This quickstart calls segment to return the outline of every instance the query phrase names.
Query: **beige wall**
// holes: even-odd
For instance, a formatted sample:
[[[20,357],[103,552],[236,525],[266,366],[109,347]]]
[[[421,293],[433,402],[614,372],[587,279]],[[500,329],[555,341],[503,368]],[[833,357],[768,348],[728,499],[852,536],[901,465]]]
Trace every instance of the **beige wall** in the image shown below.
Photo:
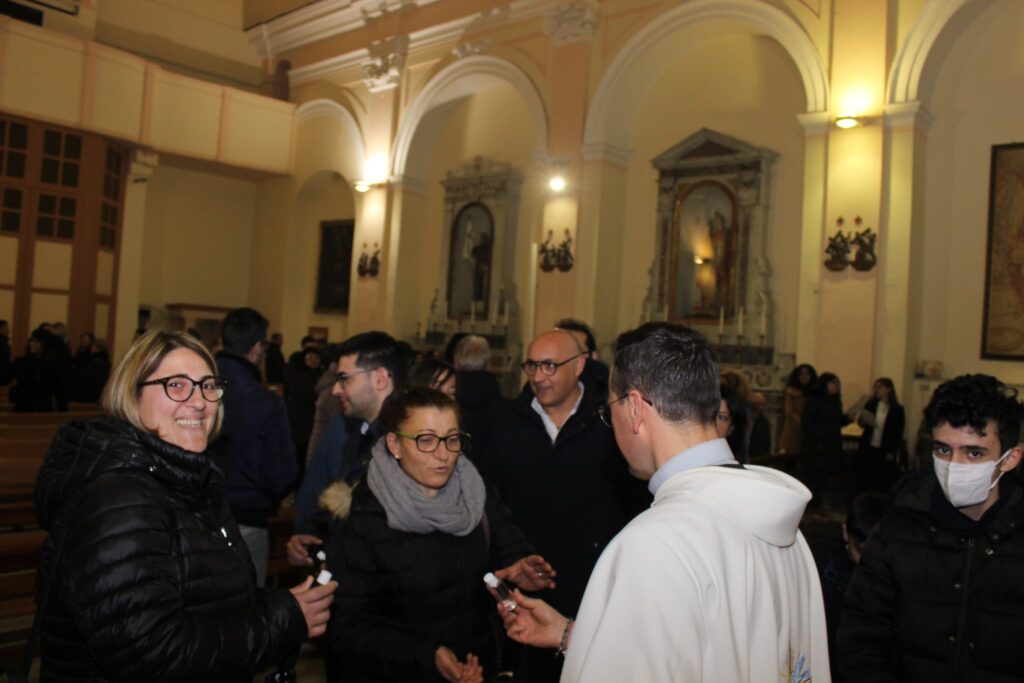
[[[251,252],[255,219],[256,187],[254,183],[200,172],[159,165],[148,183],[140,292],[141,304],[159,307],[169,303],[182,303],[232,307],[249,305]]]
[[[1024,383],[1024,364],[1013,362],[980,360],[991,146],[1024,140],[1024,122],[1019,115],[1024,105],[1024,46],[1019,39],[1024,33],[1024,5],[1014,0],[997,0],[972,22],[941,61],[928,106],[936,119],[927,140],[923,308],[927,312],[918,331],[921,358],[944,360],[947,377],[971,371],[995,374],[1007,382]]]

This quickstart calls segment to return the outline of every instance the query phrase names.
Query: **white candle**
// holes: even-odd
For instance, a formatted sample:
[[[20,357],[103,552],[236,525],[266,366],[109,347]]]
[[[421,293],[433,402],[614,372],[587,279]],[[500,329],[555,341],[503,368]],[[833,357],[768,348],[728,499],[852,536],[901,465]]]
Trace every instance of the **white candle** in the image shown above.
[[[502,310],[502,314],[503,324],[506,328],[509,324],[509,308],[507,300],[506,302],[503,302]]]
[[[760,336],[765,337],[767,329],[767,301],[764,301],[762,308],[760,322]]]
[[[724,306],[720,306],[720,311],[718,327],[718,335],[724,335],[724,316],[725,318]]]
[[[737,335],[738,336],[742,337],[744,333],[744,308],[740,307],[738,312]]]
[[[469,320],[471,324],[476,321],[475,320],[475,309],[474,302],[470,301],[470,316]]]

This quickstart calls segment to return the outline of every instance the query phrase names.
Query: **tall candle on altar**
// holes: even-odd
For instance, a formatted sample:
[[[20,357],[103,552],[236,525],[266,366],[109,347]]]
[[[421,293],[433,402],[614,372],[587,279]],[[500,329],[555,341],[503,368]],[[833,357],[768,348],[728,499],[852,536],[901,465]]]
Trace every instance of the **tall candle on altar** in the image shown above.
[[[760,324],[760,336],[765,337],[767,329],[767,301],[765,301],[761,311]]]
[[[471,324],[475,322],[475,309],[474,302],[470,300],[470,314],[469,321]]]
[[[725,315],[724,306],[720,306],[720,311],[718,327],[718,332],[719,336],[724,335],[724,319]]]
[[[744,308],[740,306],[738,314],[737,336],[742,337],[744,333]]]

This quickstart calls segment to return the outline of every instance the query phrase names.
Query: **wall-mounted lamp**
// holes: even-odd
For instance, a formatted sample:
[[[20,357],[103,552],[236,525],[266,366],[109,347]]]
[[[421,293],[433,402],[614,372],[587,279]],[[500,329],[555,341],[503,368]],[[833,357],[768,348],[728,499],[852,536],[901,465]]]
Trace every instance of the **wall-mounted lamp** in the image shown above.
[[[849,115],[838,116],[835,122],[836,126],[842,129],[847,129],[859,126],[863,124],[863,121],[857,117]]]
[[[360,193],[364,193],[374,188],[384,187],[385,183],[383,182],[373,182],[366,180],[356,180],[353,186],[355,190]]]
[[[556,192],[560,192],[564,190],[566,186],[566,182],[563,176],[553,176],[549,181],[549,186],[551,190]]]

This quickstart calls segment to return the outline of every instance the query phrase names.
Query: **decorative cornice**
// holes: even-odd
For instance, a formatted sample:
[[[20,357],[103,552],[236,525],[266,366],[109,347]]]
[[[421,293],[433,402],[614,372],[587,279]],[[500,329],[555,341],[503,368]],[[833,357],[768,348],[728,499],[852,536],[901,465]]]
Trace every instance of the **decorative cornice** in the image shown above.
[[[610,163],[618,166],[625,167],[628,165],[632,154],[631,150],[621,148],[610,144],[602,143],[591,143],[582,145],[582,150],[583,160],[587,162],[596,161]]]
[[[571,0],[567,2],[561,2],[547,9],[544,13],[543,29],[545,33],[551,36],[553,44],[558,45],[591,39],[598,22],[598,3],[594,0]]]
[[[918,101],[888,104],[884,105],[884,124],[887,129],[913,127],[925,133],[929,130],[934,121],[934,116]]]
[[[812,112],[797,115],[798,120],[803,127],[806,136],[823,135],[828,133],[832,122],[832,118],[830,112]]]
[[[408,36],[397,35],[372,43],[369,49],[369,62],[362,65],[363,79],[371,93],[381,92],[396,88],[399,84],[407,53],[409,40]]]
[[[513,24],[542,16],[545,10],[552,4],[552,0],[517,0],[512,3],[476,14],[463,17],[409,34],[408,55],[442,45],[459,42],[467,36],[496,27]],[[289,82],[293,87],[326,78],[361,66],[369,56],[369,49],[361,48],[355,51],[293,69],[289,73]],[[266,40],[262,39],[257,27],[247,32],[266,58],[264,45],[270,46],[274,54],[279,54],[308,43],[359,28],[365,24],[351,23],[343,25],[338,23],[334,28],[298,42],[290,42],[289,32],[275,33],[276,28],[269,28]],[[420,0],[417,6],[421,6],[438,0]],[[282,20],[307,10],[311,7],[286,15]],[[320,0],[336,4],[343,0]],[[360,0],[346,0],[350,4],[358,4]]]
[[[386,15],[414,7],[424,7],[440,0],[321,0],[254,27],[245,31],[251,43],[255,44],[262,57],[266,59],[301,46],[362,28]]]

